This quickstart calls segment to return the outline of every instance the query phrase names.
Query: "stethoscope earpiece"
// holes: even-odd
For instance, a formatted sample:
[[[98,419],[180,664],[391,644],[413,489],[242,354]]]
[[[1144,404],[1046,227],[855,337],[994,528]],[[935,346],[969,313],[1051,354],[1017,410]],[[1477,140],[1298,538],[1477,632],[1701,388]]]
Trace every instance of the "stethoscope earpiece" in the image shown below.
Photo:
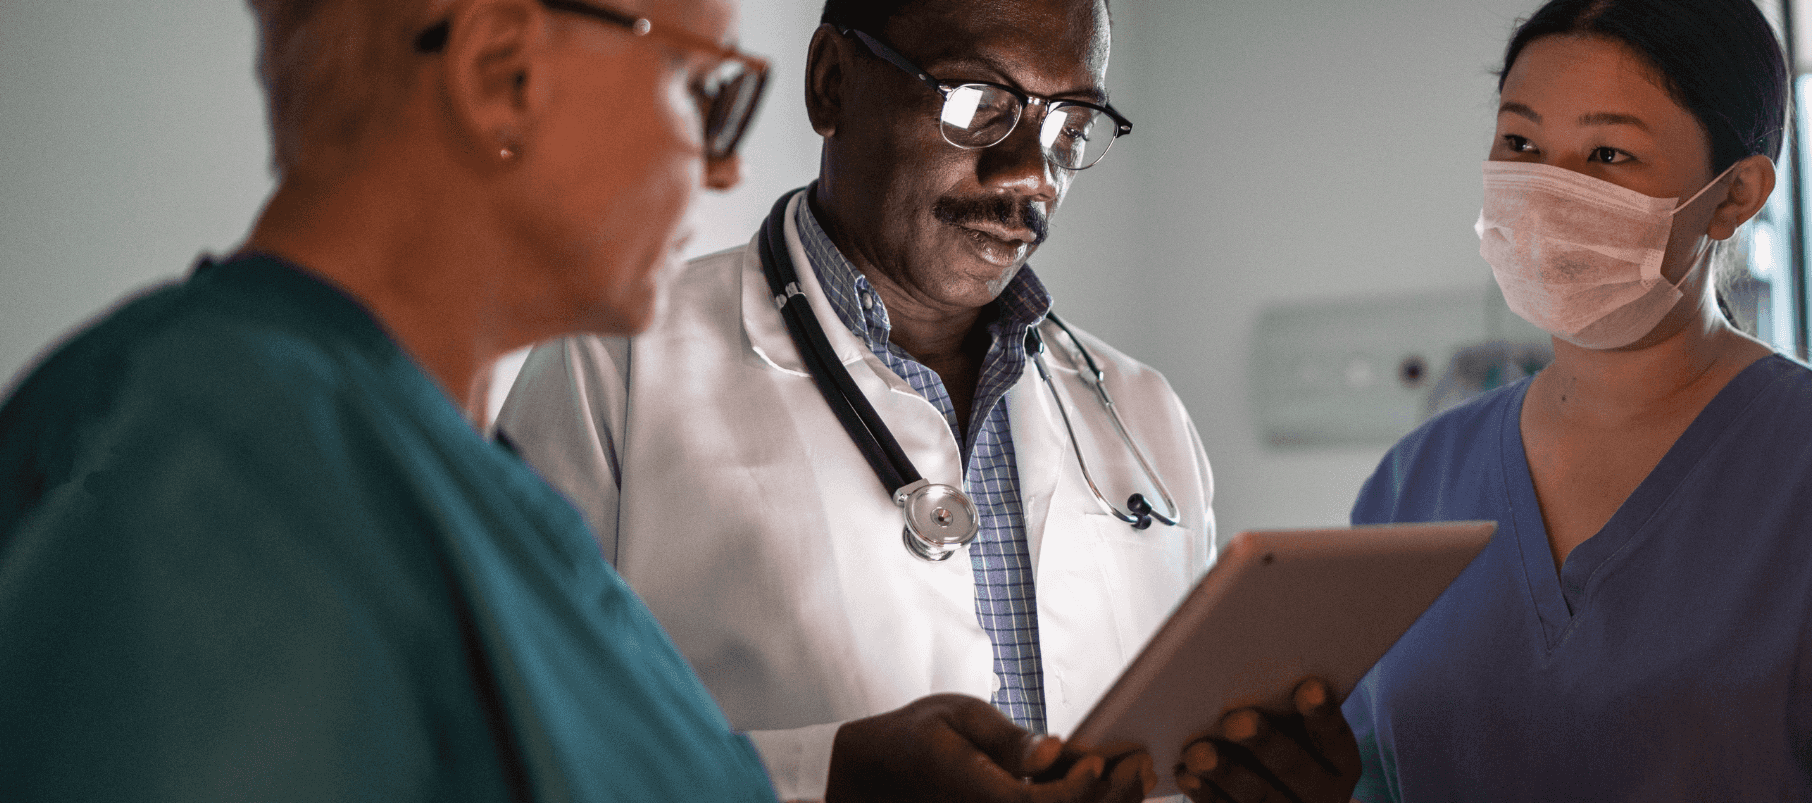
[[[1150,505],[1141,493],[1134,493],[1127,499],[1127,508],[1137,519],[1131,524],[1134,529],[1139,530],[1148,529],[1152,521],[1152,509]]]
[[[1151,512],[1151,508],[1149,504],[1140,493],[1135,493],[1128,497],[1127,507],[1136,515],[1144,515]]]

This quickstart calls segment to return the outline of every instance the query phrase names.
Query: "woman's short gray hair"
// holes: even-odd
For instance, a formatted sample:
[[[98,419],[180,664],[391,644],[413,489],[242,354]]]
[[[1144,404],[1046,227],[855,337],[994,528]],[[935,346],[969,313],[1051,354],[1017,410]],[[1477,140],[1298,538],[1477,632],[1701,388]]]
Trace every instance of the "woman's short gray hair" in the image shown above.
[[[359,140],[391,80],[404,76],[414,28],[426,25],[437,10],[451,0],[247,0],[259,30],[257,72],[266,95],[273,150],[273,166],[280,175],[296,168],[320,148],[345,149]]]

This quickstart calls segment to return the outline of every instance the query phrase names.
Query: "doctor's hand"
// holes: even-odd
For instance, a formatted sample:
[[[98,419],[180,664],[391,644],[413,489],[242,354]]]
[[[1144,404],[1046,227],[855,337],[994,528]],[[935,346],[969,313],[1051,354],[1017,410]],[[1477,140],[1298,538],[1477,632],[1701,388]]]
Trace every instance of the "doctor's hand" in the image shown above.
[[[1295,803],[1344,803],[1349,800],[1361,772],[1361,762],[1356,741],[1327,685],[1313,678],[1301,681],[1293,692],[1294,714],[1263,712],[1248,708],[1228,712],[1212,734],[1188,746],[1183,755],[1185,765],[1177,770],[1177,785],[1196,803],[1257,803],[1261,801],[1288,801]]]
[[[1067,750],[1059,738],[1035,736],[1014,724],[990,704],[971,697],[949,694],[924,697],[897,710],[844,724],[835,735],[825,803],[900,801],[971,801],[978,803],[1136,803],[1154,786],[1156,778],[1149,757],[1141,752],[1108,759]],[[1028,779],[1057,768],[1062,776],[1035,784]]]

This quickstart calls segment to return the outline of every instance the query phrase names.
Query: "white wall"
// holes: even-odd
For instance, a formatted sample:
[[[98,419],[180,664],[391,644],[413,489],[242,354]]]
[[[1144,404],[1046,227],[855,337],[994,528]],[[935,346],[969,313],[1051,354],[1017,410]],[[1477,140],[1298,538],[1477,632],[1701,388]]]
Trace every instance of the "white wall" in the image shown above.
[[[1478,204],[1478,169],[1489,135],[1494,63],[1515,17],[1534,8],[1536,0],[1302,0],[1118,0],[1111,80],[1114,103],[1135,121],[1135,131],[1100,167],[1083,174],[1035,264],[1057,296],[1059,311],[1166,372],[1192,412],[1217,470],[1217,511],[1225,533],[1252,526],[1337,523],[1385,444],[1328,451],[1276,451],[1259,443],[1245,399],[1247,336],[1259,308],[1280,301],[1483,286],[1488,280],[1470,229]],[[238,243],[269,186],[261,106],[251,74],[252,31],[247,13],[237,0],[0,0],[0,377],[10,377],[49,342],[137,286],[180,275],[199,251],[221,252]],[[814,0],[745,1],[743,45],[776,61],[770,96],[748,141],[744,186],[701,206],[695,253],[743,242],[779,191],[806,183],[816,173],[817,145],[803,117],[801,79],[804,49],[819,10]]]
[[[1121,0],[1115,4],[1114,103],[1134,120],[1136,131],[1078,186],[1037,264],[1069,316],[1166,373],[1195,418],[1217,476],[1216,510],[1224,537],[1244,527],[1343,524],[1352,497],[1388,444],[1332,450],[1277,450],[1259,442],[1246,400],[1248,336],[1260,308],[1279,302],[1452,289],[1485,290],[1491,281],[1472,230],[1479,203],[1479,168],[1491,135],[1496,63],[1516,18],[1535,9],[1538,0],[1416,0],[1273,2],[1258,0]]]
[[[224,249],[239,241],[269,186],[262,107],[251,76],[252,26],[243,5],[224,0],[89,0],[85,2],[0,1],[0,383],[11,377],[52,339],[148,281],[180,275],[200,251]]]

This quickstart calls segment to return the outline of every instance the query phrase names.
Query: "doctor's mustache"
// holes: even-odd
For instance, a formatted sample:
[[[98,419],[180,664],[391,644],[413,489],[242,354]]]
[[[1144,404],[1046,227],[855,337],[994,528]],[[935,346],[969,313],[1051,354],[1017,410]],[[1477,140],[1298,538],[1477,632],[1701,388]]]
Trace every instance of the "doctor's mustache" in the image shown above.
[[[990,222],[1017,229],[1025,229],[1033,234],[1032,246],[1036,247],[1046,239],[1048,228],[1048,216],[1029,200],[1018,200],[997,196],[962,198],[948,196],[937,199],[931,212],[939,221],[958,226],[972,222]]]

